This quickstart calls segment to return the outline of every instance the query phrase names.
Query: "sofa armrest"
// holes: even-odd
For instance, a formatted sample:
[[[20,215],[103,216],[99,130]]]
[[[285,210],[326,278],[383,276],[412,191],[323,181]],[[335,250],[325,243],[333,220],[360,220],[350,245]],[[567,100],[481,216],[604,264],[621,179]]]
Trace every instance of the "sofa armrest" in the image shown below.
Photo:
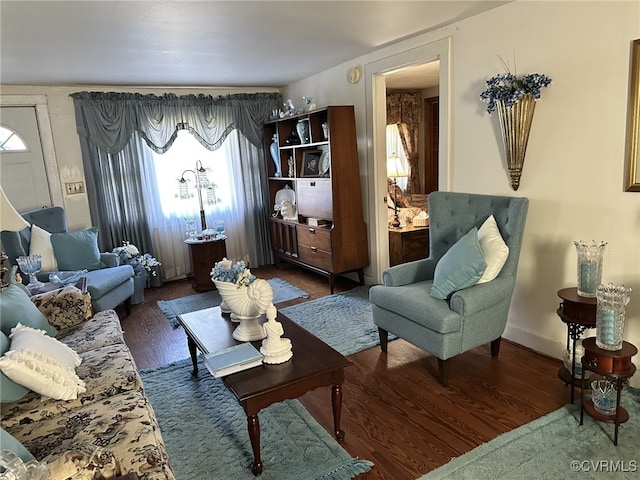
[[[120,265],[120,263],[118,255],[114,253],[102,253],[101,252],[100,257],[101,262],[105,265],[105,269],[106,268],[116,267]]]
[[[451,310],[465,317],[488,309],[505,302],[505,291],[512,290],[514,285],[513,277],[508,276],[506,277],[498,278],[486,283],[477,284],[471,287],[454,292],[449,300]]]
[[[393,266],[383,271],[382,277],[384,285],[389,286],[400,286],[432,279],[436,263],[436,261],[430,258],[428,258]]]

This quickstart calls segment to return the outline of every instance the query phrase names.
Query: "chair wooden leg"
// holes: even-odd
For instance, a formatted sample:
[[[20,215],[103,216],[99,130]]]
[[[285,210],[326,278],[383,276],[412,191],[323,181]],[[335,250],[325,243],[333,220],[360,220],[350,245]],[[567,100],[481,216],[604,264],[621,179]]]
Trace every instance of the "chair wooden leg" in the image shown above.
[[[497,357],[499,353],[501,341],[501,337],[498,337],[498,338],[492,341],[491,344],[491,353],[492,357]]]
[[[450,359],[444,360],[438,358],[439,377],[438,379],[442,386],[447,387],[448,385],[449,373]]]
[[[129,316],[131,312],[132,303],[131,302],[131,296],[124,301],[125,312],[126,316]]]
[[[388,337],[388,331],[385,330],[379,327],[378,329],[380,341],[380,344],[382,352],[387,353]]]

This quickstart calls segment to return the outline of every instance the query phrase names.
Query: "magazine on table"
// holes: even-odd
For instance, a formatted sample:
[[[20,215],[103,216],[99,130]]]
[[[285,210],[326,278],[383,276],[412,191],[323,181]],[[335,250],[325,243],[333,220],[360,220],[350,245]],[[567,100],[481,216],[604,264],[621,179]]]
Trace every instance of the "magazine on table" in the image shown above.
[[[208,353],[204,355],[204,361],[205,365],[211,374],[215,377],[222,377],[240,371],[261,365],[263,360],[263,356],[251,343],[245,342],[217,352]]]

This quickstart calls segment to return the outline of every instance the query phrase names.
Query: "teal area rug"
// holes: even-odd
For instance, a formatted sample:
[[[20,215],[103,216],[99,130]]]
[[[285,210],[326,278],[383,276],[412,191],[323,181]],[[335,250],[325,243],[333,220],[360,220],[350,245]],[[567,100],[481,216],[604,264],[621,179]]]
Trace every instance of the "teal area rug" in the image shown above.
[[[203,367],[198,378],[191,377],[191,360],[185,359],[171,365],[141,372],[145,390],[156,413],[172,467],[178,480],[248,479],[277,480],[347,480],[372,468],[372,462],[352,458],[310,415],[296,399],[273,404],[259,413],[261,440],[261,456],[264,466],[261,477],[254,477],[250,469],[253,458],[247,427],[246,415],[236,400],[219,379],[207,374]]]
[[[171,365],[141,372],[146,392],[157,415],[170,459],[178,480],[255,479],[250,470],[253,458],[244,411],[220,380],[206,374],[206,368],[201,368],[199,378],[190,377],[191,359],[184,359]],[[259,478],[263,480],[347,480],[367,471],[374,465],[369,461],[352,458],[310,415],[297,400],[287,400],[270,406],[259,413],[261,432],[261,454],[265,469]],[[368,300],[368,287],[360,287],[344,294],[337,294],[285,308],[282,312],[345,355],[375,346],[379,343]]]
[[[349,355],[379,345],[379,338],[377,326],[373,322],[371,305],[368,299],[368,293],[370,286],[361,286],[344,293],[331,295],[307,302],[284,308],[280,311],[344,355]],[[397,338],[390,334],[389,340]]]
[[[160,309],[174,328],[179,326],[177,316],[181,314],[213,307],[220,305],[221,299],[216,289],[211,291],[192,295],[168,301],[160,300],[156,303]],[[308,294],[300,289],[279,278],[267,279],[273,290],[274,296],[274,304],[302,297],[307,298]]]
[[[640,390],[624,387],[621,403],[629,413],[630,419],[619,427],[618,446],[613,446],[614,430],[613,424],[597,422],[585,412],[583,425],[579,426],[580,409],[579,404],[569,405],[505,434],[453,460],[447,464],[423,476],[418,480],[510,480],[514,479],[531,480],[543,478],[558,480],[569,479],[592,480],[611,479],[640,479],[640,456],[638,448],[640,444]]]

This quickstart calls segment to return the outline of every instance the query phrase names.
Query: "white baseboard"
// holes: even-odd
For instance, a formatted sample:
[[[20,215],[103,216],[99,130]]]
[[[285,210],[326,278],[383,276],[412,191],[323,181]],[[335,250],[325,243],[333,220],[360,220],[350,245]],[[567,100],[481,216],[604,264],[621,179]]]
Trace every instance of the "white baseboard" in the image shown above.
[[[551,340],[541,337],[534,332],[528,331],[518,327],[514,327],[508,324],[507,325],[503,337],[511,341],[529,348],[535,351],[549,356],[555,358],[562,359],[563,352],[566,348],[565,343],[556,339]]]
[[[507,325],[503,337],[504,338],[533,350],[551,357],[561,359],[566,346],[564,342],[559,342],[556,340],[551,340],[541,337],[534,332],[527,331],[518,327]],[[629,385],[635,388],[640,388],[640,373],[637,372],[629,381]],[[636,359],[632,359],[637,364],[640,360]]]

